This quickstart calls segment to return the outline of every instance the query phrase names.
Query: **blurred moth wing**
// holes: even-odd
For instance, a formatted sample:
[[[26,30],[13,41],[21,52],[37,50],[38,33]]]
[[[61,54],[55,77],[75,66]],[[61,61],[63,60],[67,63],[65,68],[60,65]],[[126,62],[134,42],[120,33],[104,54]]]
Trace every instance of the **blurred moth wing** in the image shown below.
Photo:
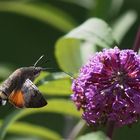
[[[22,85],[21,89],[17,90],[13,90],[13,92],[9,95],[8,99],[10,103],[14,105],[15,107],[20,108],[37,108],[42,107],[48,104],[47,103],[47,102],[43,96],[35,85],[30,79],[27,79],[23,85]]]

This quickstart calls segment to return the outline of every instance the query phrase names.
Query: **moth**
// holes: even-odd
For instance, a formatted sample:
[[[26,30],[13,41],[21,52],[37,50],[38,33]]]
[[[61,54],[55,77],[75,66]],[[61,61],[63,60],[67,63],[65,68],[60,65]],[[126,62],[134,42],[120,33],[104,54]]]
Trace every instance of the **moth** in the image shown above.
[[[39,90],[33,82],[34,79],[39,75],[41,71],[46,71],[46,68],[38,67],[36,67],[37,63],[41,60],[43,56],[41,56],[36,62],[34,65],[34,66],[27,67],[23,67],[16,70],[4,81],[0,87],[0,103],[1,105],[5,105],[7,101],[13,105],[17,108],[37,108],[42,107],[48,104],[47,103],[47,102]]]

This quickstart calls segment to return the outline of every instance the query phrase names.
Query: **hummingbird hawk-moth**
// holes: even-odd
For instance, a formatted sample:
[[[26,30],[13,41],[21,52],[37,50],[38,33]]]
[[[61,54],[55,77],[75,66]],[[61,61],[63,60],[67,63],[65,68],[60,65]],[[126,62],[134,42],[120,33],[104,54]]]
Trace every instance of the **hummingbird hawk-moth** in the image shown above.
[[[27,67],[23,67],[16,70],[4,81],[0,87],[0,104],[3,105],[8,101],[9,102],[13,105],[18,108],[37,108],[42,107],[48,104],[47,103],[47,102],[39,90],[36,86],[32,81],[39,75],[41,71],[46,71],[46,68],[38,67],[36,67],[36,65],[43,56],[41,56],[34,65],[34,66]]]

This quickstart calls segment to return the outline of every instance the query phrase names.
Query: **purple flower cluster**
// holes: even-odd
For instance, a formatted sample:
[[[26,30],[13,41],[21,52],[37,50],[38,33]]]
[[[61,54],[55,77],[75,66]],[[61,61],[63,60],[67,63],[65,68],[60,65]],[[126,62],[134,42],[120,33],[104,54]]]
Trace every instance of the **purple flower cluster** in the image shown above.
[[[75,103],[78,109],[83,109],[83,117],[87,122],[90,125],[106,124],[107,122],[114,121],[117,126],[121,126],[131,124],[137,121],[140,115],[140,57],[132,50],[121,50],[116,47],[113,49],[106,49],[101,52],[96,53],[80,70],[78,78],[74,80],[72,85],[72,89],[74,93],[72,95],[72,99]]]

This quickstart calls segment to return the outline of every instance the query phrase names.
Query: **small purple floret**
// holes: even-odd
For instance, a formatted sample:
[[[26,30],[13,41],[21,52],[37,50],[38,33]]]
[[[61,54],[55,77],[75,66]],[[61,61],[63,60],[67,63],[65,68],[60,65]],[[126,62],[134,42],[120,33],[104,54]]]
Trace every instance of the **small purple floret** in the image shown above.
[[[128,125],[133,123],[137,121],[140,115],[140,56],[132,50],[121,50],[116,47],[113,49],[106,49],[101,52],[96,53],[80,70],[78,78],[74,80],[72,85],[72,89],[74,93],[72,95],[72,99],[75,103],[78,109],[83,109],[83,117],[87,122],[90,125],[106,124],[108,122],[113,121],[118,126]]]

